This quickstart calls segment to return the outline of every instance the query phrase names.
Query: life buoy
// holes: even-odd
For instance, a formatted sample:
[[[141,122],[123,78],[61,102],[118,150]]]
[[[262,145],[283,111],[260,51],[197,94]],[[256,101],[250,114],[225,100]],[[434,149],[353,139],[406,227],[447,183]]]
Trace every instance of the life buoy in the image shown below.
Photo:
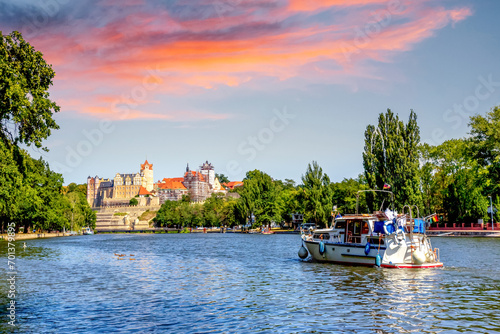
[[[324,243],[321,241],[320,240],[319,247],[319,252],[322,256],[326,251],[326,249]]]
[[[383,225],[384,234],[389,235],[393,235],[391,234],[395,233],[395,231],[389,232],[388,228],[387,228],[389,224],[393,224],[392,223],[388,223]],[[394,228],[395,227],[391,228],[394,229]]]
[[[385,235],[389,235],[387,228],[387,226],[385,223],[383,226],[383,230]]]

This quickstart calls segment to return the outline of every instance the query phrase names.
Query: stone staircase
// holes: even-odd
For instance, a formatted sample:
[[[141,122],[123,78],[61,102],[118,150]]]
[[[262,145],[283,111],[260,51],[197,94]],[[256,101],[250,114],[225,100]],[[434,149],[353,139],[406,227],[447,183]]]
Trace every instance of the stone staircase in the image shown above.
[[[106,232],[110,231],[123,232],[137,230],[146,230],[150,228],[148,221],[138,221],[137,219],[147,210],[157,211],[160,207],[158,206],[138,207],[130,207],[108,208],[101,208],[95,209],[97,218],[95,231],[100,232]],[[118,212],[128,214],[125,216],[121,215],[117,216],[113,215]]]
[[[100,232],[111,231],[129,231],[132,229],[131,226],[124,223],[124,216],[114,216],[114,212],[96,212],[97,219],[96,224],[96,231],[102,231]]]

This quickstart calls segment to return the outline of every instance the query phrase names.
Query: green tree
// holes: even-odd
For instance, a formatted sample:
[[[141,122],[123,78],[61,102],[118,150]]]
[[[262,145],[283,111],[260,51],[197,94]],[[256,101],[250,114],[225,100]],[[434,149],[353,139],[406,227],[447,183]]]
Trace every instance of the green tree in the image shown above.
[[[337,207],[338,212],[342,214],[351,214],[356,213],[356,207],[358,195],[358,190],[366,190],[367,188],[366,184],[363,181],[363,176],[361,175],[356,179],[344,179],[343,181],[331,184],[333,195],[333,202]],[[359,195],[359,202],[358,204],[360,213],[364,212],[368,212],[368,208],[366,202],[366,193],[362,192]]]
[[[95,228],[96,218],[96,214],[91,208],[86,199],[86,186],[84,191],[82,185],[77,185],[73,183],[66,187],[67,191],[65,195],[69,203],[69,207],[66,211],[66,215],[67,219],[71,222],[71,227],[78,230],[84,227],[88,227]]]
[[[254,227],[270,224],[272,222],[279,222],[281,218],[277,201],[277,194],[275,184],[271,177],[267,174],[258,170],[257,170],[247,172],[244,181],[244,187],[239,191],[240,197],[240,211],[244,217],[249,217],[253,214],[255,217]]]
[[[20,173],[13,155],[13,146],[7,147],[3,141],[0,141],[0,220],[2,231],[4,231],[7,225],[6,224],[12,221],[14,217],[18,216],[19,206],[23,202],[19,200],[24,193],[23,190],[23,175]]]
[[[489,181],[485,188],[485,193],[492,196],[494,200],[500,198],[500,106],[496,106],[489,111],[485,116],[480,115],[476,115],[470,118],[469,126],[471,127],[470,133],[471,137],[470,155],[483,167],[487,169],[488,173],[487,177]]]
[[[190,227],[192,227],[193,218],[194,214],[194,210],[189,202],[181,202],[178,209],[179,211],[179,222],[181,226]]]
[[[365,134],[365,145],[363,155],[363,162],[365,177],[369,188],[382,190],[385,183],[389,184],[395,196],[396,207],[400,209],[407,204],[420,205],[422,201],[422,196],[420,188],[419,153],[418,148],[420,137],[416,114],[411,110],[409,119],[406,125],[389,108],[385,114],[379,114],[378,126],[368,125]],[[371,210],[378,208],[382,202],[382,197],[367,193],[367,201]]]
[[[203,204],[203,218],[206,226],[217,226],[217,227],[221,225],[223,219],[224,197],[221,193],[212,193],[211,197],[207,198]]]
[[[487,169],[483,167],[470,155],[472,142],[468,139],[454,139],[446,141],[440,145],[435,147],[424,145],[421,149],[423,159],[423,176],[424,202],[426,203],[427,213],[438,212],[445,214],[446,220],[450,222],[477,222],[477,218],[486,218],[486,212],[488,205],[487,197],[483,193],[483,187],[488,185],[487,174]]]
[[[245,216],[241,214],[241,213],[238,209],[238,200],[230,197],[225,200],[221,213],[221,218],[222,224],[228,226],[233,227],[239,224],[245,224]]]
[[[132,206],[137,206],[138,204],[138,200],[135,198],[131,198],[129,202],[129,205]]]
[[[443,191],[442,191],[447,184],[447,180],[444,174],[440,173],[440,162],[439,153],[436,147],[425,143],[419,146],[419,151],[421,164],[420,173],[423,207],[422,212],[426,215],[434,213],[443,213]]]
[[[223,175],[225,174],[220,174],[216,173],[215,176],[219,181],[221,184],[225,183],[229,183],[230,181],[227,176]]]
[[[154,221],[156,226],[163,227],[171,227],[180,224],[180,218],[179,214],[178,209],[180,202],[172,201],[165,201],[162,205],[153,221]]]
[[[3,230],[8,222],[15,222],[17,230],[23,225],[26,231],[32,228],[43,229],[62,229],[67,222],[64,213],[69,204],[62,194],[62,176],[51,171],[47,163],[42,160],[32,159],[27,152],[18,146],[23,145],[42,147],[42,140],[47,138],[53,129],[59,128],[52,117],[54,113],[59,111],[59,107],[49,99],[48,89],[52,84],[54,73],[50,65],[45,62],[41,53],[36,51],[17,31],[8,35],[1,34],[0,49],[0,168],[0,221]]]
[[[54,113],[59,111],[59,106],[49,99],[48,89],[52,84],[52,80],[55,74],[51,66],[44,61],[43,55],[22,38],[21,33],[13,32],[9,35],[1,34],[0,49],[0,138],[5,142],[9,142],[15,145],[23,143],[27,145],[33,144],[37,147],[42,147],[41,141],[49,136],[52,129],[58,129],[58,126],[52,117]]]
[[[301,200],[302,190],[292,188],[290,189],[286,189],[282,190],[279,194],[279,202],[282,221],[288,223],[292,223],[292,214],[296,213],[300,213],[304,212],[304,207]]]
[[[315,160],[312,164],[308,164],[306,172],[302,177],[303,188],[302,189],[302,198],[305,212],[304,213],[304,219],[309,222],[313,222],[318,226],[325,226],[331,218],[332,202],[332,189],[329,178]]]
[[[14,145],[6,146],[4,142],[0,140],[1,168],[3,181],[0,185],[0,193],[2,197],[0,203],[0,218],[3,228],[7,222],[15,222],[18,230],[22,225],[25,231],[35,228],[45,230],[61,230],[67,222],[64,213],[69,203],[65,201],[62,192],[62,176],[50,170],[49,165],[41,159],[32,159],[27,152]]]

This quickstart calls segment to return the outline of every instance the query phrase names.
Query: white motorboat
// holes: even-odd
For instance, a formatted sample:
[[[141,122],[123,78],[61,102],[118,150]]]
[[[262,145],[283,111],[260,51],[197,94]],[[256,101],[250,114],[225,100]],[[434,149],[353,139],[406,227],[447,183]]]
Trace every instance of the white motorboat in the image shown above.
[[[82,231],[83,235],[93,235],[94,233],[90,227],[86,227],[88,228],[83,228]]]
[[[389,268],[434,268],[443,266],[439,258],[439,249],[433,249],[430,240],[425,233],[425,218],[413,218],[413,208],[419,217],[417,206],[406,206],[402,215],[388,209],[384,212],[378,211],[372,214],[358,214],[346,215],[335,219],[331,228],[301,231],[302,246],[299,251],[299,257],[303,259],[310,257],[315,261],[354,265],[378,266]],[[389,193],[393,196],[390,191],[382,191]]]

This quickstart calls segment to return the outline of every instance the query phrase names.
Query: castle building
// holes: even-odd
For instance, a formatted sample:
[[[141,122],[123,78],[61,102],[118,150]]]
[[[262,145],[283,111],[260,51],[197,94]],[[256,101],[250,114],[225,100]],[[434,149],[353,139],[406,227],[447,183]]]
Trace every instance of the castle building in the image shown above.
[[[181,200],[183,196],[188,195],[188,189],[184,186],[183,181],[184,183],[184,178],[164,178],[163,180],[158,182],[156,186],[157,186],[157,192],[159,199],[160,204],[162,204],[166,201],[177,201]]]
[[[149,193],[154,189],[153,166],[146,160],[144,164],[140,164],[141,168],[139,173],[131,174],[123,174],[117,173],[112,180],[110,179],[102,179],[97,176],[93,178],[89,176],[87,180],[87,200],[90,206],[95,207],[110,205],[127,205],[130,199],[139,195]]]
[[[207,161],[196,171],[191,171],[188,164],[183,178],[162,179],[164,180],[157,183],[157,193],[161,204],[168,200],[175,201],[182,199],[182,196],[189,195],[191,202],[203,202],[215,192],[226,193],[226,191],[215,176],[214,166]]]
[[[154,183],[153,174],[153,165],[146,160],[140,167],[140,171],[136,173],[124,174],[120,173],[116,173],[113,179],[107,179],[89,176],[87,180],[87,200],[90,206],[94,207],[111,206],[119,206],[128,205],[131,198],[135,197],[139,197],[141,205],[150,205],[163,204],[166,200],[177,201],[181,200],[183,196],[189,195],[191,202],[203,202],[214,193],[219,193],[226,194],[227,190],[219,181],[215,176],[215,171],[213,165],[207,161],[201,165],[197,171],[193,171],[187,166],[183,177],[173,178],[165,178],[161,181]]]

